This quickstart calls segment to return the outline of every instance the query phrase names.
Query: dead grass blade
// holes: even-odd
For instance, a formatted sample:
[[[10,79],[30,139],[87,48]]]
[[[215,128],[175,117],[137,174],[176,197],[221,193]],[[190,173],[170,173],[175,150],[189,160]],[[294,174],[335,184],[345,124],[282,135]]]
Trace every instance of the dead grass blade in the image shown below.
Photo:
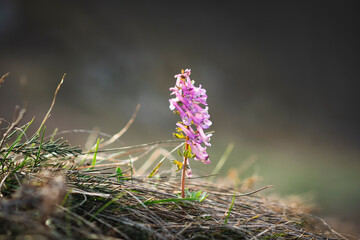
[[[39,133],[47,120],[50,116],[50,114],[55,103],[56,97],[58,92],[60,88],[63,83],[64,79],[66,75],[66,74],[65,72],[59,84],[58,85],[56,90],[54,94],[53,100],[50,107],[41,124],[40,125],[39,129],[37,130],[37,134],[39,134]]]
[[[7,77],[11,74],[8,72],[4,74],[0,77],[0,88],[1,86],[4,82],[6,77]]]
[[[136,117],[137,113],[138,112],[140,108],[140,104],[137,104],[136,108],[132,116],[124,127],[116,134],[112,136],[112,138],[105,142],[99,145],[100,149],[101,148],[105,146],[109,145],[113,143],[118,139],[127,131],[134,121]]]

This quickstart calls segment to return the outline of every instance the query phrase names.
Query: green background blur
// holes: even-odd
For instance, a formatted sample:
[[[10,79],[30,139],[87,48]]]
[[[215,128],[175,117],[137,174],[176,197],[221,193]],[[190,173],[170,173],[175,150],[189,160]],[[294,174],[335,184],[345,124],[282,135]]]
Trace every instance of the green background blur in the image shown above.
[[[213,165],[193,164],[195,174],[208,174],[231,141],[236,147],[221,172],[225,176],[229,169],[243,170],[244,165],[253,162],[240,176],[241,180],[254,174],[263,178],[259,185],[272,184],[276,187],[268,192],[285,196],[294,194],[311,195],[319,208],[318,214],[360,224],[360,168],[359,57],[359,15],[356,7],[349,1],[254,1],[233,3],[202,1],[106,1],[47,1],[1,0],[0,5],[0,74],[11,73],[0,90],[0,116],[11,121],[14,105],[28,103],[27,120],[35,115],[38,124],[49,107],[54,91],[64,72],[67,76],[58,96],[56,105],[47,124],[48,129],[92,129],[97,126],[104,132],[112,134],[122,128],[133,112],[137,103],[142,105],[135,123],[122,139],[124,145],[170,139],[177,119],[168,108],[169,89],[174,83],[173,75],[179,72],[181,68],[191,68],[193,79],[207,89],[211,118],[215,132],[209,152]],[[67,137],[75,144],[83,144],[86,136],[73,134]],[[27,87],[23,91],[20,82],[27,79]]]

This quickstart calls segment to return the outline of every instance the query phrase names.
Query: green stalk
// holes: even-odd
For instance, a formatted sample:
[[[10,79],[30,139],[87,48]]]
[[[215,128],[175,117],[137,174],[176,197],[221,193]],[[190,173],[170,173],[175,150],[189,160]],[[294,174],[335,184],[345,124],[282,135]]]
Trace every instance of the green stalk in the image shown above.
[[[97,142],[95,148],[94,156],[93,159],[92,163],[92,167],[89,168],[89,170],[93,170],[96,164],[96,160],[97,156],[98,148],[100,140],[98,137]]]

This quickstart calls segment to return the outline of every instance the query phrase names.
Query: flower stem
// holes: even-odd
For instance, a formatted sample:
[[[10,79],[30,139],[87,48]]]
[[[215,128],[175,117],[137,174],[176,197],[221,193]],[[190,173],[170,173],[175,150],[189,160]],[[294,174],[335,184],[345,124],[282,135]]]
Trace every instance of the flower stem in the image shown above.
[[[187,162],[187,158],[188,157],[184,156],[183,165],[182,173],[181,186],[181,197],[184,198],[185,198],[185,180],[186,174]],[[188,150],[189,148],[189,144],[187,143],[185,143],[185,150]]]

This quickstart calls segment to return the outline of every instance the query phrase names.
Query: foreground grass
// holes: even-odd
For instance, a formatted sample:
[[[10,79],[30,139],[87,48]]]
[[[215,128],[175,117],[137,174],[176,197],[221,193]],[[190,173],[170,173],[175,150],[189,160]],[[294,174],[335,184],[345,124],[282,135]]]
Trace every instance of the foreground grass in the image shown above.
[[[263,189],[247,193],[241,193],[241,187],[234,190],[234,186],[221,187],[201,178],[189,179],[187,197],[183,199],[179,198],[179,179],[173,175],[149,178],[136,173],[131,161],[159,147],[160,143],[147,144],[116,149],[101,150],[102,143],[98,140],[87,153],[76,147],[72,147],[60,138],[55,140],[55,134],[46,137],[43,130],[22,142],[29,123],[19,128],[15,128],[6,135],[1,148],[0,187],[1,194],[0,203],[0,239],[22,238],[33,239],[210,239],[336,239],[343,238],[331,229],[324,221],[300,210],[262,197],[256,193]],[[116,159],[120,156],[126,159]]]
[[[59,239],[63,238],[72,239],[110,239],[114,238],[127,239],[263,239],[283,238],[288,239],[338,239],[341,237],[333,232],[328,226],[309,214],[299,212],[295,209],[255,196],[243,196],[239,194],[233,194],[231,189],[221,189],[197,181],[191,182],[191,188],[205,190],[211,193],[206,199],[200,202],[193,198],[181,199],[177,197],[178,181],[160,180],[147,180],[135,178],[119,182],[111,178],[72,170],[61,171],[65,174],[65,178],[60,175],[60,171],[55,172],[31,173],[27,175],[28,182],[20,189],[1,202],[0,223],[0,237],[31,236],[37,240],[39,235],[49,239]],[[320,232],[314,231],[318,227]]]
[[[119,148],[107,148],[124,134],[135,118],[136,112],[123,129],[106,140],[100,138],[102,134],[92,130],[85,148],[72,147],[55,132],[47,136],[44,126],[55,100],[60,84],[57,89],[51,106],[43,121],[36,132],[31,137],[27,131],[32,122],[19,126],[25,113],[24,109],[18,111],[13,122],[2,128],[0,139],[0,239],[224,239],[340,239],[344,237],[334,231],[322,220],[298,208],[262,197],[258,193],[268,187],[245,193],[241,187],[235,187],[230,184],[225,185],[215,184],[202,178],[187,179],[188,190],[185,198],[179,198],[179,180],[174,171],[164,174],[159,174],[159,167],[165,159],[171,159],[172,153],[182,146],[177,140],[157,142]],[[135,169],[133,163],[141,159],[147,160],[139,169]],[[165,149],[170,146],[174,148],[170,151]]]

